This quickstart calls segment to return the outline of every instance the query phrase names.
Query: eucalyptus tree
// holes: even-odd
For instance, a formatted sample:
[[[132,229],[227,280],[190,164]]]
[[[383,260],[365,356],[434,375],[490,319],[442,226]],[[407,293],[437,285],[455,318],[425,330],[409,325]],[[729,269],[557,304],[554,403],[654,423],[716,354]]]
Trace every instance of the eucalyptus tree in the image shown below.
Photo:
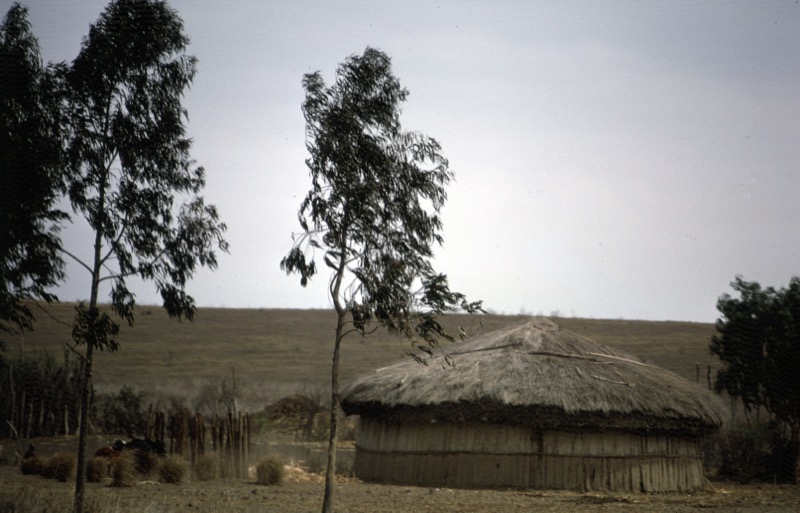
[[[323,512],[331,512],[335,466],[339,397],[338,368],[341,341],[350,333],[366,334],[380,328],[409,337],[421,352],[413,355],[421,361],[442,340],[454,340],[439,320],[442,313],[461,311],[474,312],[481,309],[481,302],[468,302],[463,294],[450,290],[446,275],[435,272],[432,262],[434,246],[442,244],[440,211],[446,200],[446,186],[454,177],[437,141],[422,134],[401,130],[400,107],[409,95],[392,73],[390,57],[378,50],[367,48],[362,56],[350,56],[339,66],[334,84],[327,86],[319,72],[304,75],[305,98],[302,107],[306,123],[306,145],[310,155],[306,162],[311,178],[311,189],[302,201],[298,216],[302,231],[293,237],[293,246],[280,265],[287,273],[298,273],[303,287],[317,273],[316,258],[320,256],[330,273],[328,292],[337,316],[332,363],[330,427]]]
[[[185,285],[200,266],[217,267],[217,251],[228,251],[223,235],[226,228],[213,205],[207,205],[200,194],[205,184],[204,171],[190,157],[191,140],[186,136],[185,121],[187,114],[181,103],[184,91],[190,86],[196,71],[196,58],[185,54],[189,41],[177,12],[160,0],[114,0],[107,6],[82,42],[80,52],[66,73],[68,114],[71,122],[66,154],[69,198],[74,212],[85,220],[93,233],[89,258],[82,259],[76,251],[63,250],[78,261],[89,275],[89,300],[77,308],[72,340],[85,347],[78,459],[74,512],[83,512],[87,425],[95,351],[117,350],[119,326],[114,317],[98,309],[101,284],[110,290],[111,311],[128,325],[134,322],[135,296],[128,288],[128,279],[139,279],[153,283],[163,299],[163,306],[171,317],[192,319],[195,312],[194,299],[185,292]]]
[[[40,299],[50,302],[57,298],[47,290],[64,278],[64,264],[58,249],[60,244],[59,227],[66,214],[55,209],[54,205],[60,193],[59,161],[60,153],[59,99],[55,68],[42,66],[38,43],[31,31],[27,9],[16,2],[9,9],[0,28],[0,137],[0,332],[11,334],[19,330],[32,329],[34,318],[29,301]]]

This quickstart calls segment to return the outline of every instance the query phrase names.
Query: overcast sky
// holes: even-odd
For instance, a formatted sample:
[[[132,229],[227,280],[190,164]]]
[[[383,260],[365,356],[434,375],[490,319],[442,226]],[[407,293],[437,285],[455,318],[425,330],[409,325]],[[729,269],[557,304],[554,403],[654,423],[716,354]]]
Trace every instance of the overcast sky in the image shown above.
[[[302,75],[320,69],[330,83],[338,63],[372,45],[391,56],[394,74],[411,93],[400,117],[405,129],[420,131],[439,140],[456,176],[443,214],[445,246],[436,251],[435,268],[449,275],[451,287],[498,313],[559,313],[570,316],[714,322],[717,300],[737,274],[765,285],[782,286],[800,270],[800,6],[795,1],[656,2],[346,1],[172,0],[192,41],[188,52],[199,59],[198,75],[185,99],[194,157],[207,171],[206,201],[216,204],[229,228],[230,255],[222,255],[216,273],[201,271],[187,289],[203,307],[327,308],[325,274],[303,290],[297,277],[283,275],[278,263],[290,248],[298,207],[311,182],[305,164]],[[81,41],[107,1],[29,0],[30,19],[45,61],[73,60]],[[62,300],[86,299],[90,277],[73,265],[67,283],[58,291]],[[64,231],[65,243],[76,251],[87,244],[78,226]],[[137,287],[139,303],[158,303],[151,285]]]

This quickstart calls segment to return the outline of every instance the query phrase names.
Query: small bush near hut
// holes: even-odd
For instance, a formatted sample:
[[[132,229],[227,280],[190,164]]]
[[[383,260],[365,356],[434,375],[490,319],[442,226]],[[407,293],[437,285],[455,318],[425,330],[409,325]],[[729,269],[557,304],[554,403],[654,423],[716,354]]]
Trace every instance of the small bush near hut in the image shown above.
[[[135,485],[137,480],[136,464],[134,454],[129,452],[125,452],[115,459],[112,464],[112,481],[111,486],[118,487],[131,487]]]
[[[218,477],[220,466],[219,458],[215,455],[209,454],[205,454],[196,458],[196,459],[193,465],[193,470],[194,478],[198,481],[210,481],[215,479]]]
[[[791,478],[790,474],[791,464],[788,457],[790,442],[778,426],[773,423],[755,423],[750,425],[739,426],[721,435],[719,441],[721,462],[719,474],[733,479],[742,484],[746,484],[754,480],[759,481],[787,481]]]
[[[86,475],[87,482],[95,482],[93,483],[101,482],[106,477],[110,475],[111,461],[107,458],[99,456],[95,456],[87,462]]]
[[[41,458],[37,456],[33,456],[28,458],[23,459],[20,464],[20,470],[22,474],[27,475],[40,475],[43,473],[44,467],[45,462]]]
[[[179,484],[184,478],[187,470],[185,462],[183,458],[177,455],[172,455],[163,459],[158,468],[160,482],[171,484]]]
[[[50,478],[55,479],[61,482],[65,482],[74,478],[76,473],[76,459],[75,455],[61,452],[62,453],[57,453],[50,458],[45,465],[43,476]]]
[[[272,455],[264,458],[256,465],[256,483],[264,485],[281,485],[285,476],[285,470],[283,462],[276,456]]]

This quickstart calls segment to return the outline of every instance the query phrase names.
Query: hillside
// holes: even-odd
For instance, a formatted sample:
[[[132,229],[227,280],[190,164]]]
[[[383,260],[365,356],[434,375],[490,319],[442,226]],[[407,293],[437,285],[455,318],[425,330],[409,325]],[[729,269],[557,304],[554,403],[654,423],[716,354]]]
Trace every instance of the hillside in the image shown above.
[[[328,310],[230,309],[200,308],[193,322],[172,321],[159,307],[139,307],[134,327],[124,326],[120,337],[121,349],[115,354],[99,353],[96,360],[95,383],[100,391],[115,391],[125,384],[145,391],[190,398],[202,384],[235,375],[249,402],[266,402],[290,393],[320,389],[328,384],[335,314]],[[705,383],[707,365],[717,368],[718,362],[707,350],[714,329],[713,324],[560,318],[555,320],[565,329],[571,330],[614,348],[631,353],[646,361],[666,368],[690,380],[695,380],[697,363],[701,369],[701,382]],[[21,349],[27,354],[46,351],[60,362],[64,357],[64,344],[71,342],[70,322],[74,312],[74,304],[59,304],[38,312],[36,330],[7,340],[7,357],[16,357]],[[404,358],[411,345],[406,339],[377,333],[364,339],[352,335],[343,344],[340,377],[344,383],[360,374]],[[484,315],[480,316],[451,316],[446,322],[452,326],[463,325],[469,335],[525,320],[523,316]]]

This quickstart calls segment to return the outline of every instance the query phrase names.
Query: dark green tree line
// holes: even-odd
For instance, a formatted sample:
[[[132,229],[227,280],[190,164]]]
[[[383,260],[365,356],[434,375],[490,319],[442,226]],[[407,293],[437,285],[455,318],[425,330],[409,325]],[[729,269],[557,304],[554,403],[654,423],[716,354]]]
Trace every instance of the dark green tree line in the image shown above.
[[[719,299],[717,307],[722,315],[716,324],[716,333],[711,342],[711,352],[719,357],[723,365],[716,380],[716,389],[742,399],[746,408],[763,406],[778,419],[789,426],[793,459],[792,477],[796,484],[800,479],[800,380],[797,375],[800,370],[800,278],[794,276],[786,288],[776,289],[772,287],[762,288],[757,282],[748,282],[738,276],[731,285],[740,297],[735,297],[725,294]]]
[[[63,364],[59,362],[49,353],[43,353],[34,357],[24,356],[12,358],[0,354],[0,418],[4,420],[0,430],[0,437],[25,438],[71,434],[77,425],[80,384],[81,380],[80,361],[67,355]]]
[[[34,300],[54,301],[57,297],[47,290],[64,278],[64,265],[59,250],[59,228],[66,215],[53,207],[61,191],[61,133],[60,102],[57,67],[42,65],[37,38],[32,35],[27,9],[15,2],[8,11],[0,28],[0,349],[4,346],[2,335],[33,328],[34,316],[30,302]]]

